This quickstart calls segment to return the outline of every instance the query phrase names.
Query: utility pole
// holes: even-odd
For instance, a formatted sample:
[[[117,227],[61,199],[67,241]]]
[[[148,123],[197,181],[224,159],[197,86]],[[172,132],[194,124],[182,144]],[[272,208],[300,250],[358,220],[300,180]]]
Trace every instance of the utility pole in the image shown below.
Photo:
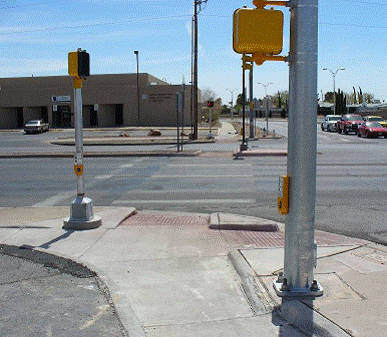
[[[134,51],[134,53],[136,56],[136,61],[137,65],[136,70],[136,75],[137,81],[136,79],[137,85],[137,118],[138,126],[140,126],[140,98],[139,81],[139,51]]]
[[[192,139],[198,139],[198,15],[200,12],[202,3],[205,3],[209,0],[194,0],[194,13],[192,19],[193,26],[192,27],[193,33],[192,31],[193,36],[192,40],[193,44],[192,49],[192,75],[191,73],[192,79],[191,81],[192,85],[192,91],[191,98],[192,102],[191,107],[192,111],[191,111],[193,127]]]
[[[294,299],[305,300],[313,300],[324,293],[322,288],[314,278],[313,270],[317,262],[317,247],[315,243],[315,213],[316,191],[317,121],[317,106],[316,102],[317,82],[318,47],[318,0],[293,0],[291,8],[289,78],[289,104],[288,155],[287,174],[289,190],[288,197],[289,205],[285,229],[285,242],[284,273],[274,284],[277,294],[283,298],[283,310],[291,315]]]

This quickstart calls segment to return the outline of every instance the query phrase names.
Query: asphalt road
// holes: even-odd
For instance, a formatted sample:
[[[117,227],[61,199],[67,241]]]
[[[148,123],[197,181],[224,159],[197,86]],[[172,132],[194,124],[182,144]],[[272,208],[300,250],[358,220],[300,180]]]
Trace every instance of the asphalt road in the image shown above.
[[[278,176],[286,173],[287,159],[282,157],[256,157],[234,160],[227,151],[237,148],[238,144],[227,143],[223,144],[199,144],[191,145],[209,152],[194,158],[172,157],[85,158],[85,190],[87,195],[93,199],[95,205],[133,206],[139,209],[148,209],[205,212],[226,212],[257,216],[283,222],[286,218],[277,213],[276,204]],[[386,172],[387,164],[387,140],[359,138],[353,135],[339,135],[335,133],[322,132],[318,124],[317,188],[316,223],[317,228],[368,239],[370,234],[387,232],[385,199],[387,194]],[[76,180],[72,168],[72,158],[38,158],[36,159],[3,159],[0,163],[0,207],[70,205],[76,194]],[[287,138],[279,140],[262,140],[248,143],[250,147],[287,149]],[[287,134],[287,124],[281,121],[269,123],[280,133]],[[5,137],[4,133],[0,133],[0,138]],[[7,138],[11,145],[11,137]],[[39,141],[34,146],[39,147]],[[45,138],[50,134],[43,134]]]
[[[12,256],[12,253],[23,256],[22,251],[16,248],[8,249],[7,255],[2,252],[4,247],[0,246],[0,301],[1,305],[0,316],[0,327],[1,335],[9,337],[32,336],[109,336],[114,337],[127,335],[112,305],[106,288],[94,273],[88,271],[84,266],[80,269],[75,266],[68,268],[66,273],[62,270],[45,266],[45,264],[61,265],[60,261],[55,261],[57,257],[47,254],[47,258],[29,256],[34,261],[41,261],[41,263],[32,262],[31,260]],[[33,251],[31,254],[40,254]]]

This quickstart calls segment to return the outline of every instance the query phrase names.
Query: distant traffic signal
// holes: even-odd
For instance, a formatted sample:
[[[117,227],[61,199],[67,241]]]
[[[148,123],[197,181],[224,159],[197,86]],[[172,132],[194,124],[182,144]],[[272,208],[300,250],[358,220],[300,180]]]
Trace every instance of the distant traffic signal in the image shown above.
[[[209,108],[214,107],[214,101],[209,101],[211,100],[207,101],[207,107]]]

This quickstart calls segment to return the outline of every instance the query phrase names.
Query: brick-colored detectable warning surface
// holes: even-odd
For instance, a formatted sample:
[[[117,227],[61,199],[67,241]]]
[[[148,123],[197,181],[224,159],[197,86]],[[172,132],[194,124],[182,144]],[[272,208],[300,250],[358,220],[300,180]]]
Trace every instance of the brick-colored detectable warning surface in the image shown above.
[[[210,215],[202,214],[190,215],[192,214],[185,214],[161,212],[149,211],[140,211],[136,214],[131,216],[120,224],[120,226],[165,226],[188,227],[193,227],[197,226],[204,227],[208,227]],[[272,232],[256,231],[234,230],[219,230],[219,234],[223,236],[228,242],[241,247],[284,247],[285,235],[284,231]],[[344,245],[363,244],[367,242],[360,239],[352,238],[336,234],[320,231],[315,231],[315,238],[318,245]],[[214,230],[208,229],[209,231],[214,232]]]
[[[121,226],[144,226],[151,225],[149,226],[158,225],[167,225],[171,226],[175,225],[194,226],[208,226],[209,220],[209,215],[187,215],[171,214],[167,214],[147,212],[138,212],[137,214],[133,215],[121,223]]]
[[[285,233],[281,231],[277,232],[269,232],[247,231],[235,231],[221,230],[222,234],[229,240],[239,245],[247,246],[260,247],[283,247],[285,240]],[[360,239],[352,238],[344,236],[320,231],[316,231],[315,236],[316,241],[318,245],[337,245],[342,244],[346,245],[357,244],[364,244],[366,241]]]

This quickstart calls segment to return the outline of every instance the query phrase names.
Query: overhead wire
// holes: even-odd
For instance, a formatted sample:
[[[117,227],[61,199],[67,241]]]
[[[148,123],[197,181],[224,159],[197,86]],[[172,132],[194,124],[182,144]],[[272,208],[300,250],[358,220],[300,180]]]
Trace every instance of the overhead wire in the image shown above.
[[[51,1],[48,1],[36,3],[27,4],[15,5],[4,5],[8,2],[6,1],[1,1],[0,4],[0,10],[5,9],[12,9],[24,7],[39,6],[39,5],[50,4],[54,3],[70,1],[71,0],[55,0]]]
[[[56,27],[37,29],[16,31],[0,33],[0,35],[7,35],[25,33],[41,32],[48,31],[60,30],[71,29],[84,28],[100,26],[105,26],[123,24],[133,22],[141,22],[146,21],[161,20],[177,18],[188,18],[192,16],[190,15],[178,15],[174,16],[158,17],[138,19],[120,21],[101,23],[90,24],[71,26]]]

